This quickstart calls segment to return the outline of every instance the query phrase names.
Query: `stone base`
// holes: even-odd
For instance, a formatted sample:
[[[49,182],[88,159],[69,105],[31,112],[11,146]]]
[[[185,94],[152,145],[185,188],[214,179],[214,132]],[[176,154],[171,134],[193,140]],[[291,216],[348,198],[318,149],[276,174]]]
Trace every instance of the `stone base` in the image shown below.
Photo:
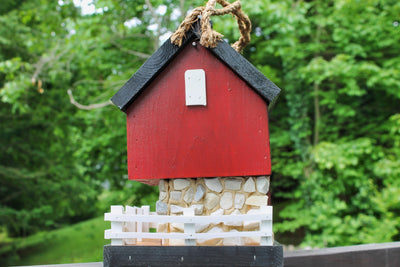
[[[184,208],[194,208],[195,215],[227,215],[256,214],[260,212],[260,206],[264,206],[268,205],[268,196],[270,181],[270,176],[262,176],[252,177],[222,177],[160,180],[159,187],[159,199],[156,204],[156,210],[159,215],[171,215],[182,216]],[[255,231],[259,230],[259,222],[246,221],[248,222],[234,222],[215,224],[196,224],[196,233],[209,233],[230,232]],[[231,238],[229,239],[219,239],[197,240],[196,245],[201,246],[227,246],[234,245],[239,246],[260,245],[260,238]],[[183,233],[183,224],[179,223],[172,223],[170,224],[160,224],[156,232],[179,233]],[[171,240],[168,244],[173,246],[184,245],[184,240]]]
[[[148,266],[154,267],[183,266],[199,266],[203,267],[222,266],[258,266],[279,267],[283,266],[283,246],[275,241],[274,246],[221,246],[217,247],[213,246],[108,246],[104,246],[104,259],[103,263],[105,267],[114,266],[112,267],[123,266],[131,267]]]

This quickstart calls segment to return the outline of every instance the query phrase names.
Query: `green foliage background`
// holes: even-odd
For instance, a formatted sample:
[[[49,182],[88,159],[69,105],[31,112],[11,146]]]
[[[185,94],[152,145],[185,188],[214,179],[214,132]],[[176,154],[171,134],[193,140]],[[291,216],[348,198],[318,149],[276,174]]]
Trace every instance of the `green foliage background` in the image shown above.
[[[244,50],[244,56],[284,91],[270,114],[270,130],[273,167],[272,190],[273,204],[283,206],[274,227],[277,235],[302,232],[301,245],[317,247],[393,241],[400,239],[400,30],[400,2],[389,0],[338,0],[334,1],[242,0],[243,8],[252,20],[252,43]],[[41,230],[52,229],[100,215],[110,202],[140,204],[157,197],[155,188],[128,181],[126,173],[125,115],[106,102],[159,46],[179,24],[186,12],[197,6],[204,5],[206,1],[163,0],[96,0],[96,13],[83,15],[71,0],[54,1],[36,0],[1,0],[0,13],[0,224],[9,236],[26,236]],[[236,22],[229,16],[213,19],[215,28],[231,42],[238,38]],[[79,108],[70,102],[68,89],[77,103],[84,105]],[[94,103],[103,103],[102,108],[91,108]]]

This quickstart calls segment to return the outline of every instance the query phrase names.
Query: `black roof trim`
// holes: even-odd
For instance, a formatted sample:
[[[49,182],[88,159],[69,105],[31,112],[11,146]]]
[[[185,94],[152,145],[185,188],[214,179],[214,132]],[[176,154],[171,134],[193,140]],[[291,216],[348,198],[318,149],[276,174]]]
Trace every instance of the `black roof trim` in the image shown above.
[[[123,111],[125,112],[132,103],[137,97],[147,86],[172,60],[185,46],[199,36],[198,32],[194,29],[190,29],[186,34],[185,38],[182,43],[181,48],[171,43],[169,38],[139,69],[121,88],[110,100]],[[214,48],[209,49],[213,54],[223,62],[254,89],[271,107],[278,97],[281,90],[246,59],[223,40]]]

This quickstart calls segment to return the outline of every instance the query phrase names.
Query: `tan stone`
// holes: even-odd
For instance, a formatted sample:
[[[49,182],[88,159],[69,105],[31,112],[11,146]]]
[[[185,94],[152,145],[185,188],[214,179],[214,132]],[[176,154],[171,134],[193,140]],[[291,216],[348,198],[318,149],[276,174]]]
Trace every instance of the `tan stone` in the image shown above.
[[[186,189],[189,185],[190,187],[190,180],[188,179],[174,179],[173,182],[175,191],[176,190],[181,190]]]
[[[220,200],[220,207],[224,209],[230,209],[233,205],[233,196],[231,192],[224,192]]]
[[[268,205],[268,196],[250,196],[245,202],[246,205],[259,206],[263,206]]]
[[[168,232],[168,223],[161,223],[157,225],[157,232],[163,233]]]
[[[186,192],[183,199],[186,203],[190,204],[193,200],[194,194],[194,188],[190,187]]]
[[[236,191],[240,189],[242,184],[242,179],[240,178],[227,178],[223,181],[225,181],[225,190],[234,190]]]
[[[244,222],[243,226],[243,230],[246,231],[252,231],[259,230],[259,221],[248,221]]]
[[[256,191],[254,179],[252,177],[248,177],[246,181],[243,186],[243,191],[250,193],[254,192]]]
[[[159,185],[159,191],[161,192],[165,192],[166,190],[166,184],[165,180],[160,180]]]
[[[207,193],[205,197],[205,205],[206,209],[211,210],[215,208],[218,204],[219,202],[219,198],[216,194],[212,193]]]
[[[173,214],[178,214],[183,213],[183,207],[175,205],[170,205],[170,212]]]
[[[239,246],[244,245],[244,242],[242,237],[230,237],[228,238],[224,238],[223,241],[223,245],[226,246]],[[237,230],[233,229],[228,232],[238,232]]]
[[[159,198],[160,200],[164,200],[167,196],[167,192],[160,191],[159,194]]]
[[[195,224],[195,232],[198,233],[202,232],[210,226],[210,224]]]
[[[162,215],[167,215],[168,211],[168,205],[164,202],[159,200],[159,201],[156,202],[156,210],[157,214]]]
[[[236,209],[240,209],[244,207],[243,206],[245,202],[245,195],[240,193],[236,193],[235,196],[234,206]]]
[[[246,231],[251,231],[258,230],[260,225],[259,221],[245,221],[243,225],[243,230]],[[261,213],[260,209],[251,209],[245,214],[250,214],[248,215],[255,214],[259,214]]]
[[[244,237],[243,239],[244,245],[250,245],[254,246],[256,245],[260,245],[260,239],[262,238],[258,237]]]
[[[203,185],[199,184],[197,187],[197,190],[195,194],[194,199],[196,202],[200,201],[204,196],[205,195],[205,191],[206,191]]]
[[[170,226],[171,232],[184,232],[184,224],[182,223],[171,223]]]
[[[200,204],[196,204],[192,205],[189,207],[194,208],[195,215],[202,215],[204,210],[204,205]]]
[[[179,202],[181,200],[182,192],[180,191],[171,191],[170,194],[170,201]]]
[[[264,194],[268,193],[269,189],[269,178],[268,180],[267,176],[261,176],[256,178],[257,182],[256,180],[257,184],[257,191]]]
[[[221,183],[218,177],[216,178],[205,178],[205,183],[209,190],[219,193],[221,192],[223,188]]]
[[[206,245],[210,246],[214,246],[221,242],[222,241],[221,238],[216,238],[212,239],[198,239],[196,244],[204,246]],[[219,227],[214,227],[207,232],[208,233],[221,233],[225,231]]]
[[[215,211],[210,214],[212,216],[217,216],[224,215],[224,210],[223,209],[219,209]]]

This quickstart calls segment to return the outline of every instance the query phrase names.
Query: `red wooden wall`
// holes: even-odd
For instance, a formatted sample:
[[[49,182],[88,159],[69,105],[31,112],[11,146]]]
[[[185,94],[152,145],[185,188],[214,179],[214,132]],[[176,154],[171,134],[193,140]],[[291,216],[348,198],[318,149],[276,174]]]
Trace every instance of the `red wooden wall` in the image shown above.
[[[157,183],[154,179],[173,178],[266,175],[271,173],[271,167],[269,146],[267,103],[241,79],[206,49],[199,45],[195,46],[188,45],[183,50],[152,82],[127,110],[128,166],[128,172],[129,178],[151,184]],[[204,69],[206,76],[207,106],[185,106],[185,89],[184,72],[189,69]]]

